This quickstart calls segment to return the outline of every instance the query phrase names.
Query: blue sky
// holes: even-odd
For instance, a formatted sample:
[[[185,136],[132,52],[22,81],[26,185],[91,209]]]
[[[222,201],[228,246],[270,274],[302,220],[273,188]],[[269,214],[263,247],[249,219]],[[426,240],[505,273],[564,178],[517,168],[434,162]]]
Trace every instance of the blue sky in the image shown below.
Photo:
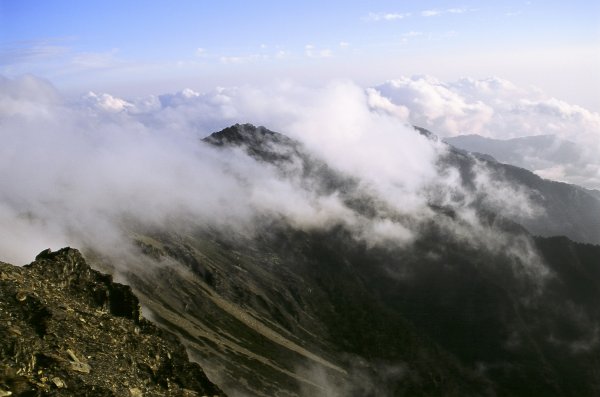
[[[476,77],[501,76],[522,85],[536,85],[553,95],[599,112],[600,71],[600,5],[594,1],[514,1],[494,2],[472,1],[306,1],[300,2],[248,1],[61,1],[0,0],[0,74],[8,77],[31,73],[48,79],[61,89],[74,93],[91,89],[131,95],[175,90],[183,88],[208,89],[218,85],[261,84],[278,79],[287,79],[316,84],[333,79],[350,79],[362,84],[374,84],[403,75],[426,74],[449,80],[464,76]]]

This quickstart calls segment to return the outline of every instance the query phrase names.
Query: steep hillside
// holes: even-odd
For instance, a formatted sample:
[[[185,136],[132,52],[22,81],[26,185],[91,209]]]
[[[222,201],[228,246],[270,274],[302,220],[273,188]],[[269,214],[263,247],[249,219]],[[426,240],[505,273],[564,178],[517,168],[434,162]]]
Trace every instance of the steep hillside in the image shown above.
[[[129,281],[156,319],[185,338],[189,350],[229,394],[326,396],[337,395],[418,395],[593,396],[600,392],[598,331],[600,316],[596,303],[600,297],[597,275],[600,271],[600,247],[558,239],[534,239],[531,262],[513,256],[510,252],[488,252],[446,237],[434,228],[411,248],[373,248],[355,242],[343,229],[310,233],[295,231],[281,225],[272,225],[271,232],[258,240],[200,234],[145,237],[138,238],[143,250],[169,265],[149,273],[130,275]],[[524,234],[513,239],[511,245],[526,244],[529,238]]]
[[[599,338],[600,314],[595,304],[600,297],[596,276],[600,270],[600,247],[572,242],[565,238],[544,239],[532,236],[535,224],[519,226],[520,219],[501,216],[482,206],[477,224],[466,223],[452,208],[431,205],[432,217],[420,224],[418,237],[410,245],[374,245],[356,239],[344,224],[324,229],[298,229],[277,218],[257,219],[256,234],[218,230],[200,226],[177,231],[166,228],[132,228],[131,237],[148,262],[161,264],[147,271],[125,274],[133,288],[156,320],[182,337],[193,356],[229,395],[288,396],[406,395],[593,396],[600,392]],[[308,155],[300,144],[261,127],[237,125],[208,137],[207,142],[225,148],[238,147],[259,161],[275,165],[284,177],[300,173],[321,191],[337,191],[349,206],[366,217],[395,216],[355,181]],[[458,151],[449,151],[439,166],[458,168],[468,189],[479,167],[484,166],[495,176],[516,185],[536,189],[552,225],[563,221],[549,203],[561,203],[563,193],[576,195],[562,207],[573,226],[579,220],[569,211],[577,209],[578,188],[562,184],[557,188],[526,171],[502,165]],[[582,228],[560,228],[561,234],[585,233],[589,220],[581,218]],[[544,235],[554,230],[542,224]]]

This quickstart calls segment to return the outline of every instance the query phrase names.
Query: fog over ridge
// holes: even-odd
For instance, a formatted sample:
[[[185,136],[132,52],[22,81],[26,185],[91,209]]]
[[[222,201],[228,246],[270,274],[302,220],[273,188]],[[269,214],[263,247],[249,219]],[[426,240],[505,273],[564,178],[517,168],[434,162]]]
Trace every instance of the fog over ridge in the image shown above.
[[[316,89],[285,83],[264,87],[219,88],[203,94],[188,89],[178,93],[127,100],[104,94],[88,93],[78,100],[67,100],[48,83],[30,75],[14,80],[2,79],[0,136],[5,143],[0,150],[2,192],[0,201],[1,247],[6,260],[24,264],[42,248],[68,245],[89,247],[110,252],[120,245],[125,250],[122,220],[128,218],[152,226],[184,222],[234,228],[251,234],[256,216],[276,217],[300,229],[323,228],[342,225],[369,244],[410,244],[419,234],[421,224],[436,216],[429,205],[452,206],[456,211],[456,221],[441,224],[452,234],[474,245],[500,250],[512,243],[481,222],[473,209],[474,203],[521,216],[539,216],[526,191],[489,177],[483,165],[477,172],[474,190],[464,189],[459,173],[451,169],[441,170],[438,163],[449,148],[414,131],[404,112],[374,89],[364,89],[349,81],[337,81]],[[285,178],[275,166],[256,161],[240,149],[217,150],[199,139],[235,122],[251,122],[281,132],[301,142],[307,150],[339,172],[357,179],[361,190],[382,203],[374,217],[368,217],[348,207],[340,192],[321,193],[297,173]],[[526,243],[518,256],[530,256]]]

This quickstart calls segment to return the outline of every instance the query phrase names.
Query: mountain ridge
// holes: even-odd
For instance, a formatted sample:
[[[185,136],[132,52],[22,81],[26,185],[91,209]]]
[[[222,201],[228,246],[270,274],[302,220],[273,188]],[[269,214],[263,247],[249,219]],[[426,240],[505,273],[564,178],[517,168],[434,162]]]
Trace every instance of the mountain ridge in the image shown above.
[[[598,355],[600,344],[596,329],[600,329],[600,283],[600,246],[573,241],[565,237],[536,237],[530,226],[475,199],[470,208],[478,222],[472,222],[457,208],[429,203],[427,217],[416,223],[418,232],[410,243],[398,244],[393,241],[371,244],[342,222],[315,228],[302,228],[278,216],[260,218],[254,223],[255,233],[215,228],[192,220],[185,225],[125,223],[127,242],[133,247],[126,264],[115,265],[103,252],[85,251],[86,256],[95,267],[109,270],[127,281],[150,317],[182,340],[189,354],[221,389],[231,396],[490,396],[596,396],[600,391]],[[203,141],[226,155],[244,153],[276,171],[279,178],[290,178],[319,193],[339,195],[341,202],[365,220],[407,222],[411,220],[382,203],[353,176],[344,174],[309,152],[301,143],[261,127],[238,123]],[[525,170],[472,156],[468,152],[447,148],[437,167],[458,171],[463,189],[476,190],[478,172],[483,169],[495,180],[535,189],[549,210],[549,223],[569,219],[572,229],[585,235],[586,222],[578,224],[578,213],[570,213],[588,193],[564,184],[554,185]],[[135,313],[135,305],[125,303],[118,313]],[[110,312],[110,299],[99,293],[100,300]],[[552,223],[532,226],[551,233]],[[39,260],[52,260],[52,253],[42,253]]]
[[[501,214],[479,211],[486,228],[496,234],[501,248],[489,248],[468,242],[448,231],[447,226],[461,221],[451,208],[437,208],[431,222],[423,224],[418,238],[409,247],[389,245],[373,246],[354,238],[342,224],[323,230],[298,230],[279,218],[261,226],[257,235],[241,237],[199,229],[180,234],[146,230],[137,237],[158,260],[182,264],[182,268],[159,269],[155,275],[131,275],[132,283],[166,327],[176,329],[200,363],[221,376],[219,383],[231,394],[315,396],[376,395],[473,395],[528,396],[533,394],[591,396],[600,391],[594,372],[593,356],[598,349],[592,332],[600,317],[593,305],[598,292],[588,278],[600,269],[598,246],[577,243],[561,237],[537,237]],[[231,146],[281,170],[282,177],[296,171],[287,165],[300,163],[300,175],[319,179],[323,168],[310,165],[314,158],[296,141],[292,150],[276,146],[273,152],[303,157],[296,162],[253,149],[273,149],[267,141],[252,149],[252,136],[260,127],[244,125]],[[463,151],[449,151],[441,166],[457,166],[468,184],[482,161]],[[300,356],[282,344],[265,337],[266,328],[348,372],[348,377]],[[532,185],[545,182],[528,171],[492,163],[488,164],[500,179],[505,172]],[[329,187],[350,201],[360,186],[335,170],[327,168],[340,182]],[[389,214],[367,197],[360,201],[365,218]],[[179,285],[179,289],[161,288],[159,298],[155,297],[157,279],[166,285]],[[586,291],[582,298],[574,299],[577,290]],[[249,320],[240,322],[238,313],[245,313]],[[220,148],[226,151],[229,145],[226,141]],[[277,136],[260,132],[260,137]],[[559,185],[571,193],[572,187]]]
[[[532,234],[547,237],[563,234],[573,240],[585,243],[600,244],[600,191],[591,190],[572,184],[547,180],[524,168],[501,163],[489,155],[473,153],[450,146],[448,153],[440,162],[442,167],[455,167],[460,170],[463,183],[467,186],[473,185],[476,174],[477,161],[483,162],[496,180],[525,187],[532,203],[543,209],[543,213],[529,218],[508,216],[511,220],[526,227]],[[303,176],[308,176],[319,181],[322,177],[328,181],[322,185],[329,187],[323,191],[347,190],[346,184],[351,184],[353,189],[357,184],[351,178],[330,169],[326,163],[321,164],[319,159],[309,154],[300,142],[263,127],[256,127],[251,124],[237,124],[205,137],[203,141],[221,148],[231,146],[242,148],[253,158],[282,167],[282,163],[290,163],[294,157],[300,158],[304,172]],[[434,141],[439,140],[434,133],[424,128],[415,126],[416,132]],[[314,168],[310,164],[318,164]]]

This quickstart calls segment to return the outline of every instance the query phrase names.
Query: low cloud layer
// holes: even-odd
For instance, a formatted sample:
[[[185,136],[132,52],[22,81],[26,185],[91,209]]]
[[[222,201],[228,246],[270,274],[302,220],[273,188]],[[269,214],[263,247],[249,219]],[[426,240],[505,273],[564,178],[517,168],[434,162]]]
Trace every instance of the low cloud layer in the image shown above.
[[[525,216],[536,216],[527,193],[481,171],[472,188],[464,188],[458,171],[439,168],[439,161],[446,153],[446,145],[418,134],[403,117],[413,112],[380,95],[375,89],[364,89],[350,82],[335,82],[321,88],[309,88],[288,83],[259,89],[254,87],[220,88],[203,94],[187,89],[177,93],[126,100],[106,94],[89,93],[74,101],[66,100],[47,82],[28,75],[17,80],[0,79],[0,135],[4,143],[0,148],[0,235],[2,259],[24,264],[43,248],[70,245],[121,255],[132,247],[127,245],[127,221],[146,227],[180,227],[187,224],[233,229],[244,234],[253,233],[257,218],[274,217],[302,229],[327,228],[342,224],[358,238],[372,245],[408,245],[418,236],[423,223],[436,216],[430,204],[455,207],[457,220],[439,224],[458,239],[501,252],[514,243],[478,220],[474,206]],[[302,142],[309,153],[330,165],[337,173],[353,177],[357,191],[375,205],[376,213],[367,216],[348,205],[348,192],[322,192],[297,169],[283,175],[277,167],[256,161],[240,149],[217,150],[199,139],[236,122],[249,122],[282,132]],[[514,258],[530,258],[530,247],[523,243]]]
[[[56,248],[68,244],[108,251],[124,245],[122,223],[126,218],[149,226],[175,224],[182,219],[194,219],[194,223],[245,228],[255,214],[265,212],[283,216],[293,223],[308,226],[326,224],[329,217],[339,217],[335,197],[319,197],[306,190],[299,189],[277,175],[274,168],[261,165],[240,151],[233,151],[226,156],[200,142],[201,132],[184,123],[185,113],[176,119],[168,114],[157,118],[132,116],[122,111],[140,108],[107,95],[88,94],[81,103],[65,103],[48,83],[31,77],[12,81],[4,80],[1,132],[3,144],[0,153],[2,189],[0,199],[0,209],[3,259],[25,263],[44,247]]]

